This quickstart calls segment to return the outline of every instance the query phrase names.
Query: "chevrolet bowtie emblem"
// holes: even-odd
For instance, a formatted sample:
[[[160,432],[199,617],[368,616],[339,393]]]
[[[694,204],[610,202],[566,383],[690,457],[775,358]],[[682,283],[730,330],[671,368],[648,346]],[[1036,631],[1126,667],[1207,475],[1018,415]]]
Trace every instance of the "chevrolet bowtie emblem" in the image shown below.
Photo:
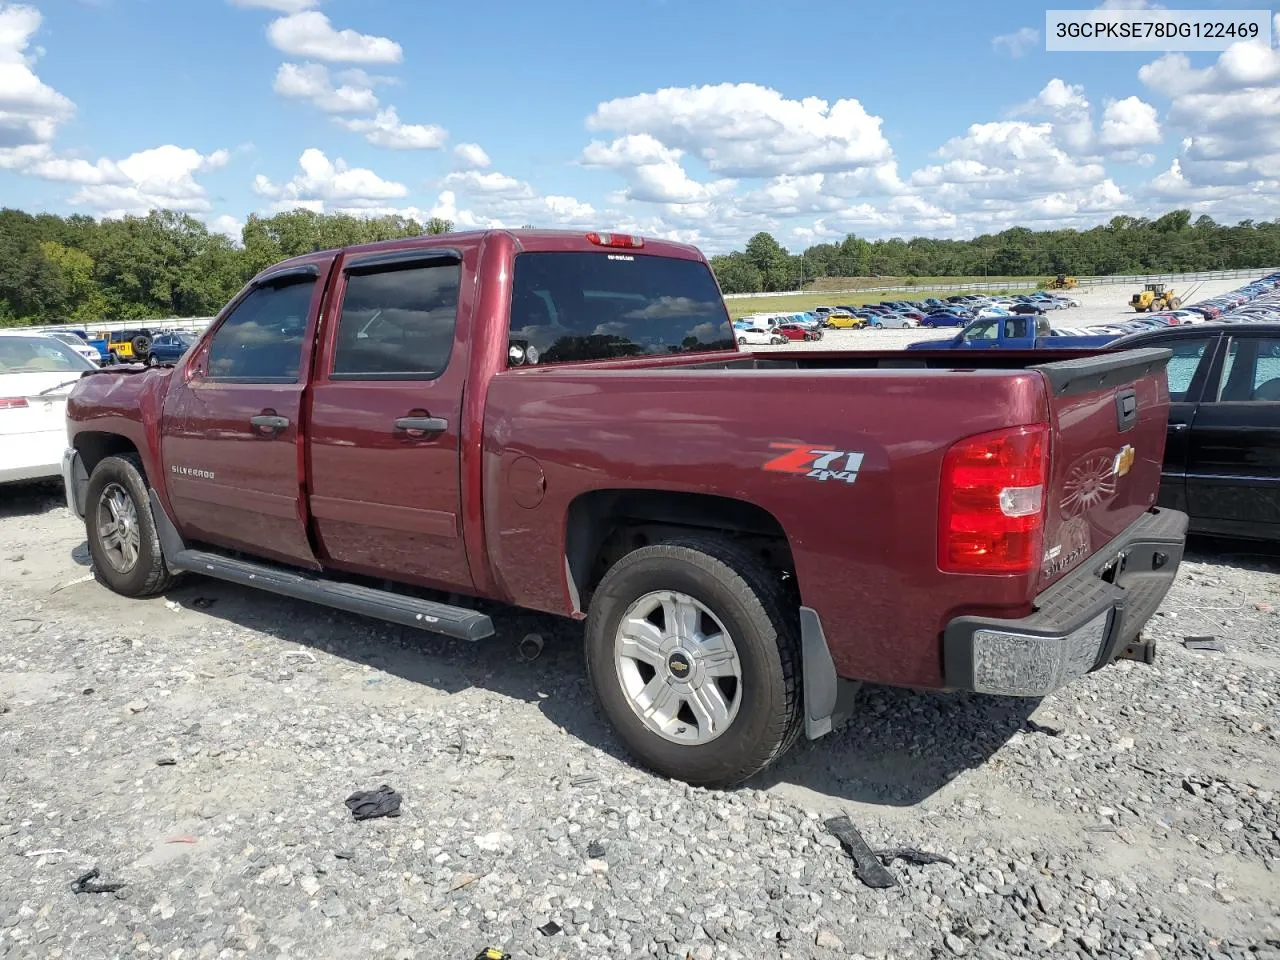
[[[1130,445],[1126,444],[1120,449],[1115,458],[1113,465],[1113,472],[1116,477],[1123,477],[1131,470],[1136,458],[1136,454],[1134,448]]]

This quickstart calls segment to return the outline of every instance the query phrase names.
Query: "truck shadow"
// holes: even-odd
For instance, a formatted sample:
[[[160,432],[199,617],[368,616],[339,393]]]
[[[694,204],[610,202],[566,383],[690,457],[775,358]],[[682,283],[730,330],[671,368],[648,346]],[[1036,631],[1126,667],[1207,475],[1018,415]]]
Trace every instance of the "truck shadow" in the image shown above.
[[[392,676],[445,695],[476,688],[535,705],[553,727],[622,763],[636,765],[597,708],[585,675],[581,623],[506,608],[492,611],[498,635],[475,644],[457,641],[193,576],[166,594],[166,600],[226,623],[280,639],[279,655],[301,648],[334,656],[370,671],[351,677],[349,682],[368,693],[371,707],[387,702],[384,685]],[[745,785],[760,790],[785,782],[842,799],[894,806],[913,805],[935,793],[962,772],[986,761],[1016,730],[1023,729],[1036,702],[920,693],[884,688],[865,688],[853,719],[831,735],[811,743],[802,739],[780,764]],[[517,739],[490,748],[518,755],[522,746]],[[584,752],[566,750],[564,759],[588,759]],[[521,643],[530,634],[536,634],[542,643]],[[298,664],[280,657],[282,671]]]
[[[66,503],[61,480],[24,481],[4,485],[2,498],[0,498],[0,519],[37,516],[53,512],[64,507]]]
[[[477,643],[456,641],[198,577],[189,577],[167,594],[167,600],[238,627],[270,635],[282,641],[280,654],[299,647],[329,654],[371,670],[350,682],[370,691],[370,705],[387,702],[374,692],[390,675],[445,695],[478,688],[535,705],[555,728],[625,764],[635,765],[596,707],[582,660],[581,623],[502,607],[491,609],[498,635]],[[803,738],[773,767],[745,785],[754,789],[795,788],[836,801],[891,807],[911,807],[932,796],[965,771],[983,766],[1019,730],[1054,735],[1052,719],[1041,725],[1030,719],[1041,701],[866,686],[861,691],[851,718],[831,734],[812,743]],[[1187,554],[1190,561],[1264,570],[1280,570],[1280,546],[1196,539]],[[71,553],[78,565],[88,565],[87,548],[82,544]],[[519,742],[501,744],[503,752],[519,754]],[[520,644],[528,634],[536,634],[542,643]]]

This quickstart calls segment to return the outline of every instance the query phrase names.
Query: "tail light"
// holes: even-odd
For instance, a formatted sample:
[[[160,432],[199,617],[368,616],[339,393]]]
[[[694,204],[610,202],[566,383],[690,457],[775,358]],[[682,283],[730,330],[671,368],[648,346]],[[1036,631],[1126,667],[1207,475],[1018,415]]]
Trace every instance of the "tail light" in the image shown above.
[[[4,398],[0,397],[0,410],[11,409],[23,409],[29,406],[27,399],[25,397],[9,398]]]
[[[1042,547],[1046,491],[1049,467],[1049,431],[1045,423],[1010,428],[966,438],[953,445],[944,456],[940,490],[938,565],[945,572],[979,574],[1014,574],[1030,572],[1037,565]]]
[[[601,233],[591,232],[586,234],[588,241],[594,244],[607,247],[622,248],[642,248],[644,244],[643,238],[630,235],[614,233]]]

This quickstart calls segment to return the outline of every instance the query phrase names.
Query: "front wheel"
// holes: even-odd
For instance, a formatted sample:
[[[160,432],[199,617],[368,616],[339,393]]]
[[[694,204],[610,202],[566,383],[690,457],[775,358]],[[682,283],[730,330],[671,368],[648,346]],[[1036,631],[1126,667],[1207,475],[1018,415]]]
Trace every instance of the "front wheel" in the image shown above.
[[[698,786],[729,787],[766,768],[793,744],[801,729],[800,652],[797,618],[780,580],[752,554],[717,538],[691,537],[637,549],[617,562],[607,573],[592,597],[586,628],[586,666],[600,706],[631,753],[646,766],[663,775]]]
[[[95,575],[114,592],[136,598],[153,596],[168,590],[174,580],[165,564],[157,530],[150,508],[147,486],[140,461],[135,455],[109,456],[96,465],[89,479],[86,495],[86,534]]]
[[[872,325],[876,329],[883,329],[883,323],[879,322],[877,322]]]
[[[746,345],[747,341],[746,337],[738,337],[737,343],[741,346]]]

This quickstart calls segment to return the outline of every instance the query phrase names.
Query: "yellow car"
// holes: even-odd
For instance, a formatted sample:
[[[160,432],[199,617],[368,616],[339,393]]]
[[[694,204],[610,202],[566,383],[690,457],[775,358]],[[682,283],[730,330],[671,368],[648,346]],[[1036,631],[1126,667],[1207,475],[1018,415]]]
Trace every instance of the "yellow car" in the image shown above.
[[[839,329],[857,329],[864,328],[869,324],[865,318],[848,314],[838,313],[827,314],[825,320],[826,324],[832,328]]]

